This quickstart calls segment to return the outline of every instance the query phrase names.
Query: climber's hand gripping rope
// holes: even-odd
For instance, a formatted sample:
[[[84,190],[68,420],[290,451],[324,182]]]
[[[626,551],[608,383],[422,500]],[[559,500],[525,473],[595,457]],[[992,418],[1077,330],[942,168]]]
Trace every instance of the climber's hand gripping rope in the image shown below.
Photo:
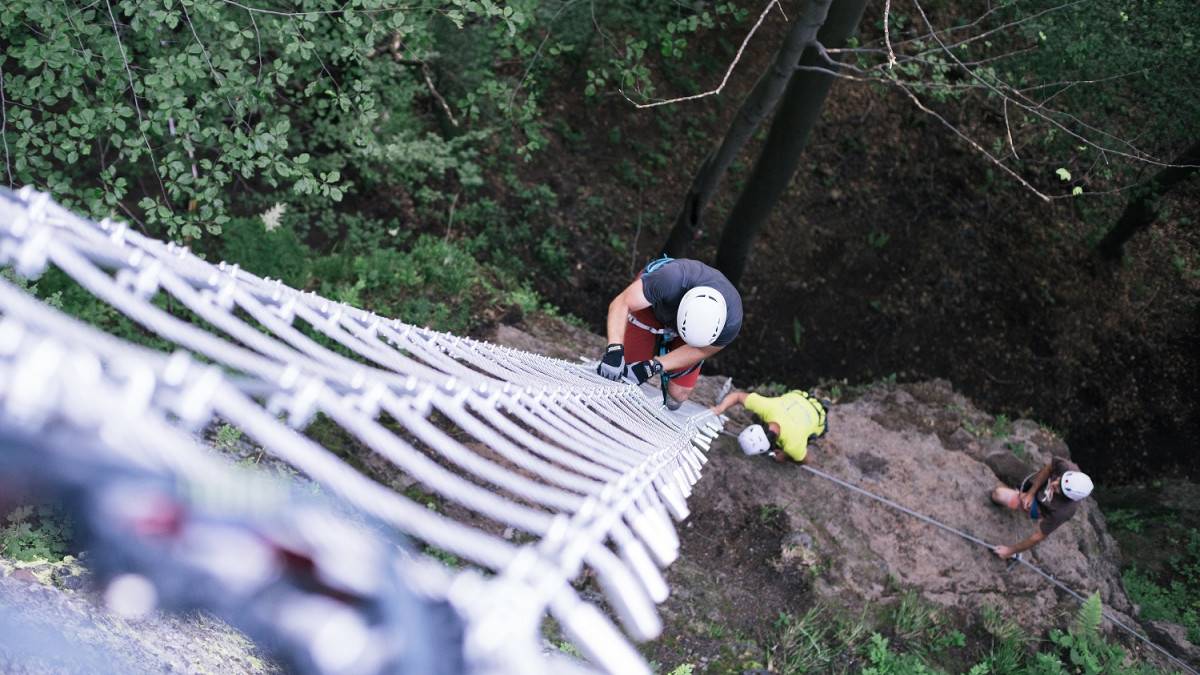
[[[623,345],[616,343],[608,345],[597,367],[597,374],[610,380],[618,381],[626,375],[627,369],[624,359],[624,350]]]
[[[644,383],[653,376],[661,374],[664,368],[661,362],[657,359],[650,359],[652,360],[641,361],[633,364],[628,367],[629,371],[640,385]]]

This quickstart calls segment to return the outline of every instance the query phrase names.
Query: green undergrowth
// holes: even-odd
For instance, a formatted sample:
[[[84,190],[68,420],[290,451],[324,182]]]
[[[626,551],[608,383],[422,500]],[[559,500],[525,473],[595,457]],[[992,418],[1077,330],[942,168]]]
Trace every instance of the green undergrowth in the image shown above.
[[[1147,675],[1164,672],[1139,661],[1121,644],[1106,637],[1102,629],[1102,606],[1098,595],[1091,596],[1062,626],[1042,635],[1033,635],[991,607],[971,615],[933,605],[911,590],[888,602],[854,613],[817,603],[802,613],[781,613],[752,639],[731,629],[700,673],[776,673],[780,674],[825,673],[883,675],[961,674],[980,675]],[[664,673],[669,669],[658,667],[655,672]],[[667,638],[682,642],[679,636]],[[669,659],[659,652],[658,659]]]
[[[1190,529],[1175,539],[1176,547],[1167,562],[1168,571],[1164,574],[1155,574],[1134,564],[1124,571],[1122,577],[1126,591],[1132,601],[1141,607],[1141,619],[1163,620],[1179,624],[1187,630],[1188,640],[1195,644],[1200,644],[1200,530]]]
[[[231,227],[207,258],[214,260],[223,259],[262,276],[283,281],[290,286],[411,324],[461,335],[478,335],[497,322],[512,322],[534,313],[562,316],[558,309],[544,301],[520,272],[519,260],[496,265],[480,253],[479,237],[466,241],[421,234],[398,246],[379,241],[354,251],[336,249],[326,252],[310,249],[288,230],[265,231],[260,223]],[[50,305],[105,332],[134,343],[164,351],[170,350],[173,343],[147,330],[55,268],[49,269],[34,282],[17,277],[10,268],[2,269],[3,277]],[[161,292],[149,300],[161,310],[194,325],[212,329],[176,300]],[[334,343],[298,321],[296,325],[325,346],[341,350]],[[255,329],[266,330],[250,320]]]
[[[1184,505],[1192,503],[1194,488],[1187,484],[1153,484],[1140,487],[1132,487],[1111,497],[1112,501],[1102,505],[1109,532],[1120,545],[1123,561],[1122,580],[1129,599],[1139,607],[1139,619],[1174,622],[1186,629],[1188,641],[1200,645],[1200,521],[1194,508],[1182,508],[1169,500],[1176,492]]]
[[[73,536],[73,525],[71,520],[58,506],[46,504],[18,506],[5,515],[0,526],[0,556],[24,562],[59,562],[69,555]]]

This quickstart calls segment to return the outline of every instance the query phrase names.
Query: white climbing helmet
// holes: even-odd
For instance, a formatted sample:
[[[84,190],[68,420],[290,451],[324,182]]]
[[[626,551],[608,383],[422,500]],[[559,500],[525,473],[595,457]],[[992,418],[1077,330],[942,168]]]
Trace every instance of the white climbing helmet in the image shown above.
[[[1065,471],[1061,478],[1060,485],[1063,492],[1068,498],[1074,501],[1079,501],[1089,496],[1093,489],[1093,483],[1090,477],[1082,472],[1074,471]]]
[[[744,428],[738,437],[738,441],[741,448],[745,455],[750,456],[760,455],[770,450],[770,442],[762,425],[758,424],[754,424]]]
[[[696,347],[704,347],[713,344],[725,326],[727,311],[726,300],[720,292],[710,286],[699,286],[689,290],[682,298],[677,313],[676,322],[679,334],[687,344]]]

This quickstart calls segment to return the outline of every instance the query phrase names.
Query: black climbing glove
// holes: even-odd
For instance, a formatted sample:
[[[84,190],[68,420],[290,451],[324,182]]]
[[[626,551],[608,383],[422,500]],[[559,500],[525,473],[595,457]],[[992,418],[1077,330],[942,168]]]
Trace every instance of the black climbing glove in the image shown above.
[[[656,359],[650,359],[652,360],[642,361],[630,365],[629,370],[636,379],[638,384],[642,384],[655,375],[663,373],[663,365]]]
[[[626,372],[626,366],[624,360],[624,350],[623,345],[617,343],[609,344],[597,368],[596,372],[601,376],[614,381],[618,381],[623,378]]]

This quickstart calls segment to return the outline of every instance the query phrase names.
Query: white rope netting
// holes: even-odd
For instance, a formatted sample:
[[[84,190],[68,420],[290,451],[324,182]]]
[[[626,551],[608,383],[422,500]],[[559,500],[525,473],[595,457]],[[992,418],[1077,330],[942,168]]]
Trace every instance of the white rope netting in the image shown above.
[[[31,279],[55,265],[99,299],[176,348],[172,354],[139,347],[74,320],[7,283],[0,285],[0,427],[50,438],[66,429],[88,435],[122,461],[211,482],[245,480],[196,442],[196,431],[218,422],[236,426],[260,447],[374,520],[470,563],[463,571],[414,562],[408,575],[449,601],[464,622],[464,659],[470,671],[537,672],[550,668],[538,644],[541,620],[551,615],[593,666],[614,673],[649,672],[636,651],[601,609],[581,599],[572,582],[594,574],[608,608],[633,640],[653,639],[662,629],[655,607],[669,592],[660,570],[675,559],[680,544],[672,521],[688,516],[686,500],[723,421],[702,410],[674,415],[633,386],[600,379],[589,367],[402,323],[255,276],[233,265],[207,263],[180,246],[148,238],[115,221],[90,222],[55,204],[47,195],[27,189],[0,192],[0,263]],[[468,516],[452,518],[371,479],[302,433],[319,414],[333,422],[391,467]],[[201,321],[187,321],[164,309],[163,298]],[[43,452],[69,455],[74,449],[47,446]]]

